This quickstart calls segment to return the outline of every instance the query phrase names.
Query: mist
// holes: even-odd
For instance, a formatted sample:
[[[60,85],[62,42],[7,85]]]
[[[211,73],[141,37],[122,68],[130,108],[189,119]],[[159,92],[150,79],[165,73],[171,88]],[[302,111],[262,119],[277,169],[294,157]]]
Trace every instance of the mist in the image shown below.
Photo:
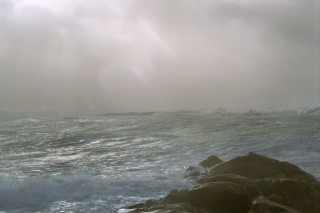
[[[315,0],[305,1],[297,0],[267,1],[247,0],[243,1],[227,0],[107,0],[0,0],[0,110],[27,112],[34,111],[56,111],[113,112],[210,109],[219,107],[236,108],[283,107],[311,107],[319,104],[319,3]]]

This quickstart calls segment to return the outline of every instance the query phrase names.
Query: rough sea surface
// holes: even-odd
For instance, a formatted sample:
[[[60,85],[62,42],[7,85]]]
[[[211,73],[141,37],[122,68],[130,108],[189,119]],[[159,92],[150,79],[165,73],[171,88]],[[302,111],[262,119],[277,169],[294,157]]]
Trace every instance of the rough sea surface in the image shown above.
[[[224,160],[253,151],[277,159],[291,162],[320,179],[320,109],[280,110],[267,110],[240,112],[220,110],[213,111],[191,112],[187,111],[132,114],[113,114],[85,117],[68,117],[60,118],[28,117],[16,119],[0,119],[0,212],[102,212],[113,213],[128,205],[163,196],[172,189],[190,187],[192,183],[183,179],[184,171],[188,166],[197,164],[210,155],[215,154]]]

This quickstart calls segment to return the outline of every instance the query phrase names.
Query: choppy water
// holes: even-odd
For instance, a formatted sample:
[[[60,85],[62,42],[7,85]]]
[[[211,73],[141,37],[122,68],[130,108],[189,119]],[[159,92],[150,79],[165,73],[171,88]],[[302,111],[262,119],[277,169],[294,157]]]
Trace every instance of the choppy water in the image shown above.
[[[316,110],[269,111],[234,113],[221,110],[213,112],[184,112],[114,115],[83,117],[55,118],[29,118],[0,120],[0,211],[13,212],[115,212],[119,209],[128,205],[167,194],[170,189],[188,187],[191,183],[182,180],[185,169],[190,165],[195,165],[208,156],[214,154],[225,160],[252,151],[282,160],[289,161],[320,178],[320,113]]]

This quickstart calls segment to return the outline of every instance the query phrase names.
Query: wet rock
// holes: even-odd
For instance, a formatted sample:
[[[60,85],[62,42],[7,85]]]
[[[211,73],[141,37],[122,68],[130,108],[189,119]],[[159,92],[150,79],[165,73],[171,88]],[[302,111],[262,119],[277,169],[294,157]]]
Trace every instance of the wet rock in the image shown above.
[[[156,201],[148,201],[145,203],[132,206],[133,212],[179,212],[224,213],[233,212],[238,213],[245,212],[256,213],[279,212],[295,213],[299,212],[320,212],[320,183],[310,174],[303,171],[295,165],[253,153],[249,153],[248,155],[235,158],[225,162],[220,162],[215,164],[216,158],[211,156],[207,159],[209,163],[204,165],[209,169],[197,172],[196,167],[189,167],[189,172],[195,175],[189,175],[189,177],[194,178],[199,185],[191,189],[173,190],[165,197]]]
[[[275,213],[299,213],[301,212],[297,210],[289,207],[287,206],[281,205],[277,203],[270,201],[266,199],[260,198],[261,199],[257,199],[252,202],[252,206],[250,212],[248,213]]]
[[[307,212],[314,212],[315,209],[320,212],[320,186],[319,182],[315,181],[311,181],[301,180],[286,178],[269,178],[265,179],[261,179],[256,181],[262,195],[267,197],[272,201],[280,204],[289,206],[293,208]]]
[[[185,178],[194,178],[200,175],[203,170],[201,167],[197,166],[189,166],[185,172],[184,177]]]
[[[154,200],[150,199],[152,200],[148,200],[144,203],[140,203],[126,207],[129,209],[135,209],[146,208],[150,208],[154,206],[158,205],[159,202],[156,200]]]
[[[191,189],[181,190],[176,191],[172,192],[167,196],[163,199],[162,203],[166,204],[179,203],[187,203],[196,208],[206,210],[212,210],[228,212],[249,212],[251,204],[249,191],[250,191],[246,185],[238,184],[230,182],[212,182]]]
[[[179,203],[181,204],[173,204],[161,205],[161,204],[156,206],[148,207],[137,208],[129,212],[130,213],[141,213],[145,212],[160,213],[201,213],[207,213],[205,212],[195,208],[188,204],[184,203]]]
[[[195,179],[195,180],[201,175],[206,172],[206,170],[212,167],[213,167],[218,164],[224,162],[216,156],[214,155],[211,156],[210,155],[207,159],[200,162],[199,166],[189,166],[185,172],[184,178],[188,178]]]
[[[214,166],[218,164],[223,162],[223,160],[222,160],[216,156],[215,155],[211,155],[213,156],[209,156],[206,160],[204,160],[199,164],[202,166],[206,168],[209,168]]]
[[[226,162],[220,164],[210,169],[209,173],[210,175],[227,174],[234,174],[239,175],[245,177],[249,177],[253,179],[257,179],[275,177],[283,177],[299,179],[310,180],[316,180],[313,176],[303,171],[298,167],[292,164],[285,162],[283,162],[251,152],[248,155],[235,158]]]

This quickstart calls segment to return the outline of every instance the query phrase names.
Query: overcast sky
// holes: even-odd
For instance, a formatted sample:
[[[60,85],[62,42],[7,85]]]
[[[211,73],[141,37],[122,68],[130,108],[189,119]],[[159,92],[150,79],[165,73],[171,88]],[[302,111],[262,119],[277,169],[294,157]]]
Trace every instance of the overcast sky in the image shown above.
[[[319,18],[316,0],[150,0],[0,0],[0,110],[37,111],[102,111],[109,112],[204,109],[223,107],[231,108],[286,107],[312,106],[319,103],[319,66],[317,62],[319,58]]]

